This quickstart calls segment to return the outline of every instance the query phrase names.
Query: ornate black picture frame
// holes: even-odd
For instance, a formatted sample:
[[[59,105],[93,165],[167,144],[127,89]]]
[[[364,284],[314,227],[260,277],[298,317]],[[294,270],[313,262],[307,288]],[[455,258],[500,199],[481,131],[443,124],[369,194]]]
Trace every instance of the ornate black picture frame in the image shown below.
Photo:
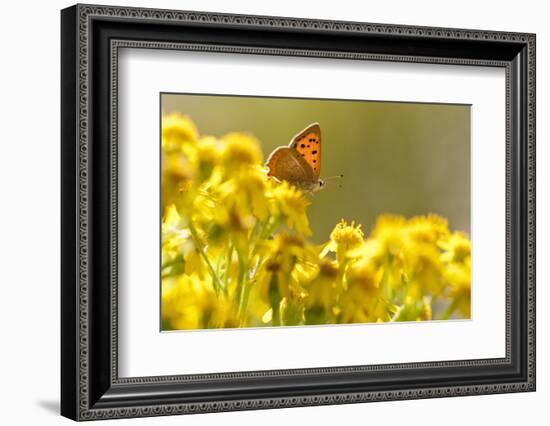
[[[86,5],[76,5],[61,12],[62,86],[61,188],[62,192],[61,375],[61,414],[75,420],[146,416],[439,397],[527,391],[535,391],[535,34],[280,18]],[[173,376],[122,378],[118,377],[117,324],[117,55],[119,47],[189,50],[316,57],[501,67],[506,70],[506,208],[506,354],[505,358],[420,363],[353,366],[327,366],[323,368]]]

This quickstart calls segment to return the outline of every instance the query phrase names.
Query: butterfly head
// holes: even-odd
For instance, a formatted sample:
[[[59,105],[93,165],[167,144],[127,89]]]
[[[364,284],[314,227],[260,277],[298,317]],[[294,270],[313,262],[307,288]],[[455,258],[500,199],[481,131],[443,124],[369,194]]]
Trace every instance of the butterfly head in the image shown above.
[[[295,181],[290,183],[305,193],[310,194],[316,193],[325,187],[326,183],[324,180],[318,179],[319,180],[305,181]]]
[[[341,174],[333,176],[325,177],[325,179],[318,179],[315,186],[315,190],[311,192],[316,192],[324,188],[327,184],[327,183],[332,182],[333,179],[339,179],[344,177],[344,175],[342,174]]]
[[[313,183],[314,184],[310,186],[309,192],[317,192],[326,187],[327,183],[328,183],[334,179],[336,179],[343,178],[343,174],[339,174],[341,175],[331,176],[324,179],[319,179]]]

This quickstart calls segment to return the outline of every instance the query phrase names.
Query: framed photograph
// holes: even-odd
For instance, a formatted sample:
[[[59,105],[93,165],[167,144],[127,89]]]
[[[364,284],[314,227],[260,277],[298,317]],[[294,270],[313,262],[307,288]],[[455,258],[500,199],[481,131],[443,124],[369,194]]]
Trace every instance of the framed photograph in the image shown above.
[[[535,35],[502,32],[84,5],[77,5],[61,11],[62,85],[62,271],[61,294],[62,339],[61,414],[75,420],[84,420],[486,394],[535,390]]]

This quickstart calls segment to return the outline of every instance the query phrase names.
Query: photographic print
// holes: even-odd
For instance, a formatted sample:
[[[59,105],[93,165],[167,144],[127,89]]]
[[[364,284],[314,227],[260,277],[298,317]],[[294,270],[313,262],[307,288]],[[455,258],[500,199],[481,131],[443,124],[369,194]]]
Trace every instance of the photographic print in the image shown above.
[[[161,121],[161,330],[182,330],[379,323],[409,321],[470,319],[471,254],[470,193],[470,105],[448,104],[162,93],[160,97]]]

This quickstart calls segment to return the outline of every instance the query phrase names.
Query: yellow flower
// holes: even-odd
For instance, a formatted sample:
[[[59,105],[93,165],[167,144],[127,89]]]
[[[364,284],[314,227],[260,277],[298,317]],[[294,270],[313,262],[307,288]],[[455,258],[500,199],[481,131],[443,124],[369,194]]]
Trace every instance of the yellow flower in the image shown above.
[[[221,159],[221,147],[220,143],[216,138],[210,137],[202,137],[196,145],[196,152],[198,167],[199,180],[201,183],[209,179],[216,165],[220,163]]]
[[[162,196],[162,211],[164,212],[167,207],[171,205],[175,205],[180,208],[186,205],[186,197],[191,196],[191,190],[196,171],[194,166],[182,152],[173,152],[162,155],[162,176],[161,180]]]
[[[273,240],[263,241],[260,255],[265,259],[260,268],[260,273],[261,277],[256,286],[264,301],[268,302],[272,301],[273,291],[277,292],[278,301],[289,294],[289,287],[293,285],[297,285],[294,272],[297,265],[315,261],[317,257],[315,252],[305,241],[301,236],[293,235],[286,233],[280,233],[275,236]],[[276,285],[277,290],[269,286]]]
[[[427,294],[433,295],[440,294],[444,291],[440,253],[438,245],[441,238],[446,238],[449,233],[446,220],[435,215],[413,217],[408,221],[400,216],[383,215],[379,217],[370,238],[377,240],[380,251],[377,255],[381,260],[387,272],[385,280],[386,296],[401,301],[407,296],[417,298]],[[407,277],[407,284],[402,280],[403,275]]]
[[[448,224],[447,220],[437,215],[431,214],[427,216],[417,216],[408,221],[407,226],[412,238],[419,241],[433,244],[446,237],[449,235]]]
[[[439,242],[439,246],[445,251],[441,256],[441,260],[445,262],[463,262],[470,257],[471,251],[471,243],[466,234],[458,231],[454,233],[447,239]]]
[[[449,295],[452,301],[451,308],[456,307],[462,316],[466,318],[470,318],[471,312],[471,244],[466,234],[459,232],[454,232],[447,240],[441,241],[439,245],[445,250],[441,255],[441,260],[445,266],[444,273],[444,277],[450,285],[450,290]]]
[[[175,279],[168,279],[162,281],[162,302],[161,313],[163,328],[167,330],[213,328],[229,328],[238,326],[238,321],[232,306],[222,295],[216,295],[210,285],[194,276],[183,275]]]
[[[177,113],[173,113],[162,116],[162,148],[164,152],[174,152],[181,151],[183,144],[190,142],[192,143],[196,141],[198,137],[198,132],[196,127],[192,120],[187,116]]]
[[[452,301],[451,306],[455,306],[459,311],[461,316],[465,318],[470,318],[471,312],[471,273],[470,260],[462,264],[457,264],[455,263],[447,265],[445,272],[445,276],[451,286],[449,295]]]
[[[336,308],[337,299],[336,286],[336,281],[338,269],[334,262],[326,259],[320,263],[319,273],[305,286],[307,293],[305,300],[305,324],[325,324],[336,323],[336,317],[339,312]]]
[[[342,312],[340,320],[343,323],[352,323],[386,321],[390,320],[390,307],[384,299],[384,290],[381,285],[384,275],[384,268],[380,267],[375,258],[368,258],[366,257],[350,264],[345,275],[347,291],[343,293],[341,298]]]
[[[206,287],[196,278],[185,275],[181,275],[176,279],[164,279],[162,282],[162,304],[161,315],[164,326],[168,329],[192,329],[199,328],[202,324],[203,308],[208,296]]]
[[[190,275],[196,274],[200,280],[204,280],[206,277],[208,272],[205,265],[200,253],[199,254],[199,249],[193,248],[195,249],[187,251],[184,255],[184,268],[185,274]]]
[[[252,167],[242,169],[228,180],[219,186],[220,196],[224,204],[233,203],[239,205],[241,210],[253,215],[257,218],[262,221],[266,220],[269,214],[269,202],[266,195],[267,187],[267,180],[261,169]]]
[[[353,220],[349,226],[344,219],[342,219],[334,228],[330,235],[330,242],[325,247],[321,255],[324,256],[328,251],[337,252],[339,262],[342,262],[344,258],[350,250],[360,248],[364,241],[364,235],[360,224],[356,226]]]
[[[173,257],[182,251],[182,246],[190,241],[191,236],[189,231],[185,229],[185,226],[182,222],[182,220],[175,206],[171,205],[167,209],[166,215],[163,219],[161,227],[162,237],[162,249],[163,255],[168,255]]]
[[[438,249],[434,244],[419,243],[413,244],[407,248],[407,257],[408,261],[405,266],[404,271],[410,279],[408,287],[408,295],[419,298],[427,294],[434,296],[439,295],[444,291],[443,266],[440,260],[440,253]]]
[[[380,292],[381,288],[380,284],[383,277],[383,269],[372,259],[364,258],[357,262],[352,263],[346,275],[346,279],[349,286],[358,286],[370,298],[381,297],[382,295]]]
[[[305,313],[304,299],[306,295],[305,291],[297,290],[291,287],[287,296],[282,299],[280,305],[280,314],[281,325],[296,325],[303,324],[305,320],[304,312]]]
[[[406,231],[406,219],[400,216],[386,215],[382,215],[377,220],[374,228],[370,236],[381,243],[381,248],[387,253],[396,256],[402,252],[403,248],[408,242],[409,236]]]
[[[331,240],[339,247],[341,247],[346,251],[360,246],[363,242],[364,235],[361,229],[361,225],[360,224],[356,226],[354,220],[349,226],[344,219],[342,219],[335,227],[330,236]]]
[[[235,171],[243,167],[255,166],[261,164],[262,160],[262,153],[258,141],[253,136],[243,133],[231,133],[224,136],[222,140],[224,145],[223,156],[224,165],[229,172]]]
[[[304,194],[300,190],[284,181],[280,183],[274,183],[271,191],[269,195],[271,210],[271,214],[282,219],[290,229],[295,228],[297,232],[307,236],[311,235],[311,231],[309,227],[309,223],[306,211],[310,203]]]

